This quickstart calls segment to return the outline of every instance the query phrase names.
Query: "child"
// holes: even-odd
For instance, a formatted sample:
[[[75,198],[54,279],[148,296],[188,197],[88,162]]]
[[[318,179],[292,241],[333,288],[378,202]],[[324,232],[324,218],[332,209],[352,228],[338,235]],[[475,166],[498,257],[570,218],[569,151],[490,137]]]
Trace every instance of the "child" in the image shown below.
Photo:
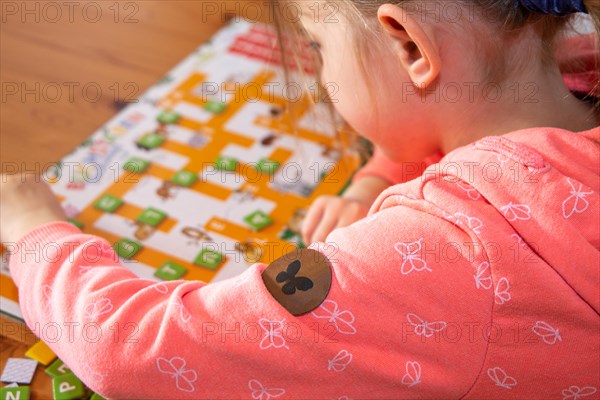
[[[371,398],[529,398],[598,399],[600,394],[599,205],[600,126],[592,104],[578,99],[566,87],[548,45],[573,11],[588,11],[597,21],[600,9],[596,1],[474,1],[456,2],[434,1],[405,1],[392,5],[379,0],[302,3],[304,27],[321,48],[323,81],[337,83],[336,108],[348,122],[377,145],[376,163],[390,167],[371,168],[363,188],[353,187],[365,203],[398,176],[390,173],[398,161],[413,162],[441,150],[446,155],[415,180],[386,189],[372,204],[367,218],[333,232],[302,254],[267,265],[257,264],[238,277],[214,284],[188,281],[153,282],[139,279],[118,263],[108,243],[67,224],[47,187],[27,181],[2,183],[2,241],[13,242],[10,266],[27,324],[45,339],[61,359],[92,389],[108,397],[163,398],[346,399]],[[598,79],[595,55],[591,67],[584,70],[562,57],[579,94],[591,96]],[[319,211],[327,232],[338,224],[326,206]],[[576,75],[593,77],[586,86]],[[336,23],[326,23],[333,10]]]

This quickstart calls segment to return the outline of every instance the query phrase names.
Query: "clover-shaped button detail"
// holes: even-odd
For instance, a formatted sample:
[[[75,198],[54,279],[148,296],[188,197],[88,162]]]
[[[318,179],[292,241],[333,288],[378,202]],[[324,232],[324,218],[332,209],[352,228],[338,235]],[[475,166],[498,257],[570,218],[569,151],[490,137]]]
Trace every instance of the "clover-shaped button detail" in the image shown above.
[[[301,268],[301,260],[296,260],[291,263],[287,266],[287,271],[283,271],[278,274],[275,280],[280,283],[287,282],[282,288],[283,293],[287,295],[293,295],[297,289],[303,291],[309,290],[314,287],[312,280],[306,277],[301,276],[299,277],[296,276]]]
[[[331,265],[326,256],[316,250],[308,249],[298,249],[272,262],[262,273],[262,278],[266,288],[275,300],[293,315],[302,315],[315,309],[325,300],[331,287],[332,279]]]

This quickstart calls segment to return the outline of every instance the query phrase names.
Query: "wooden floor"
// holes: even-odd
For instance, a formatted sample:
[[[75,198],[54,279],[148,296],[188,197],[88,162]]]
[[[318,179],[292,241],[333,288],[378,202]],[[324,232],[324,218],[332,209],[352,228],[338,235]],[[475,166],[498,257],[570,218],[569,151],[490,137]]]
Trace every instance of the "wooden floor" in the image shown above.
[[[23,171],[42,171],[47,164],[58,160],[71,151],[124,106],[161,78],[172,67],[216,32],[236,11],[242,14],[248,1],[166,1],[101,2],[75,3],[71,10],[61,2],[46,1],[24,2],[1,1],[2,19],[0,27],[0,77],[2,84],[0,108],[0,159],[4,173],[17,169]],[[0,317],[1,348],[0,353],[0,370],[9,357],[22,357],[35,338],[22,326]],[[51,382],[39,366],[32,384],[32,399],[52,399]],[[63,6],[58,10],[56,4]]]
[[[169,69],[212,35],[224,22],[222,13],[207,16],[207,3],[215,4],[236,2],[190,1],[149,1],[122,2],[115,8],[115,2],[91,2],[101,7],[74,7],[71,24],[68,7],[62,7],[62,19],[52,23],[58,12],[51,4],[61,4],[65,2],[2,2],[3,12],[0,34],[0,72],[2,84],[2,97],[0,114],[1,160],[3,164],[12,163],[23,164],[23,168],[33,168],[36,164],[56,161],[69,152],[118,111],[123,104],[133,99],[162,77]],[[19,9],[13,15],[4,10],[4,3],[10,3]],[[39,10],[37,14],[22,14],[25,5],[34,11],[36,3]],[[100,20],[93,24],[94,12],[102,14]]]

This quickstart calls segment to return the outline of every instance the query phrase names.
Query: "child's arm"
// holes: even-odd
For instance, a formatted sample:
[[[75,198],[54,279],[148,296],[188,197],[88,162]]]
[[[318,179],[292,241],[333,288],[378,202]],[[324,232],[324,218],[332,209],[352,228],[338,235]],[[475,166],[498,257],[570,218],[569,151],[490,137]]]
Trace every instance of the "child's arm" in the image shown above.
[[[47,224],[26,234],[11,252],[10,271],[19,289],[21,308],[28,326],[50,345],[54,352],[90,387],[104,396],[123,398],[341,398],[368,398],[460,397],[467,392],[481,369],[487,344],[485,340],[472,341],[468,335],[446,341],[443,336],[424,338],[418,321],[443,321],[448,324],[466,321],[479,327],[489,323],[494,295],[477,289],[473,282],[473,267],[466,258],[453,259],[451,263],[440,261],[435,249],[447,242],[459,244],[470,240],[460,228],[431,214],[403,207],[380,211],[374,218],[334,232],[328,242],[313,247],[328,257],[331,264],[332,285],[325,301],[312,312],[296,317],[287,312],[267,290],[260,276],[267,266],[258,263],[236,278],[212,284],[195,281],[156,282],[139,278],[120,265],[107,241],[84,233],[64,222]]]
[[[357,172],[353,178],[353,182],[357,182],[367,177],[377,177],[388,182],[393,185],[409,181],[419,177],[429,165],[439,162],[443,156],[441,152],[436,153],[429,156],[418,162],[398,162],[391,159],[382,151],[377,147],[375,147],[373,157],[368,161],[366,165]]]

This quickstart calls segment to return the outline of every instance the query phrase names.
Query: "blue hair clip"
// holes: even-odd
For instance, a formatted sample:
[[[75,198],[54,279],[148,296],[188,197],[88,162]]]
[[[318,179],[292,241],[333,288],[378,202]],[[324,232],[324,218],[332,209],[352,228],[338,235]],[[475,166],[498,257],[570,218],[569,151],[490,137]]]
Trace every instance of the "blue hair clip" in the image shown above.
[[[583,0],[517,0],[523,7],[532,12],[550,15],[563,16],[579,12],[587,13],[588,12],[584,4]]]

